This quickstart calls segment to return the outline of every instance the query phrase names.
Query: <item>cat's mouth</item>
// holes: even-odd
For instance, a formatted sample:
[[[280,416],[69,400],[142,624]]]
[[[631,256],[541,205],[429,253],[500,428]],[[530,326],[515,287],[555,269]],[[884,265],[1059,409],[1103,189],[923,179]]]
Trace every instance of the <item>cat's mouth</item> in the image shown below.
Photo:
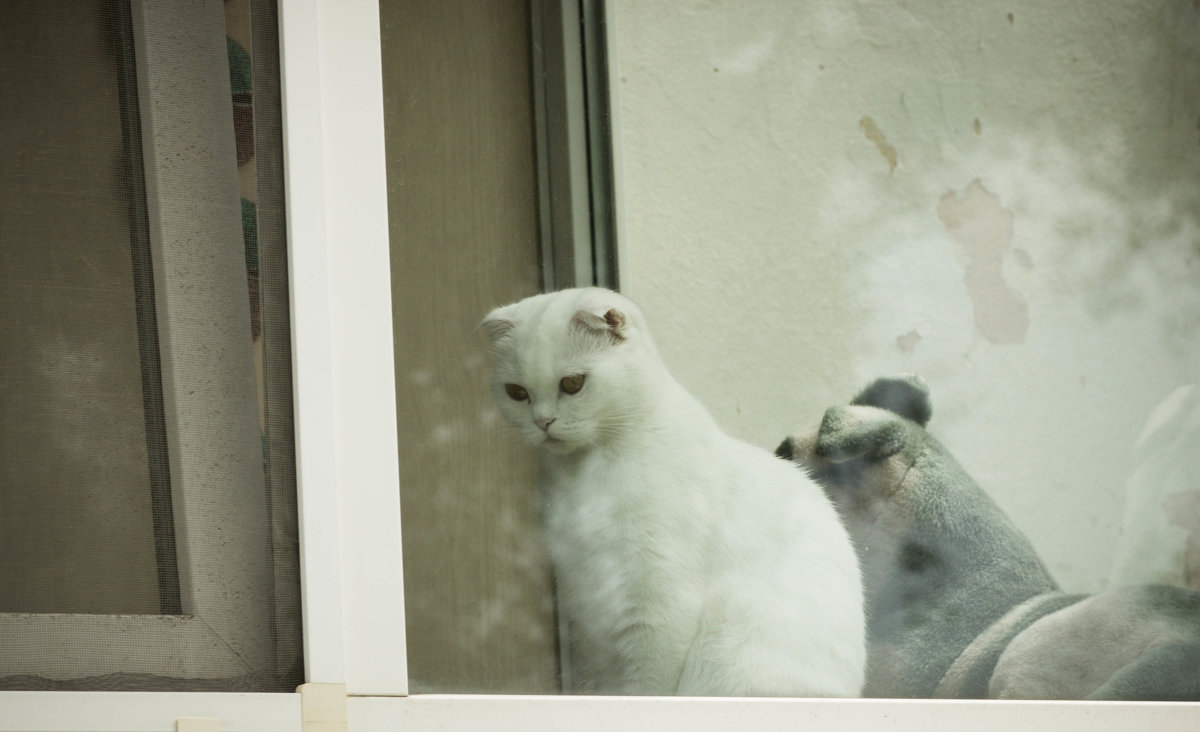
[[[552,453],[560,454],[572,451],[577,445],[564,439],[545,434],[540,446]]]

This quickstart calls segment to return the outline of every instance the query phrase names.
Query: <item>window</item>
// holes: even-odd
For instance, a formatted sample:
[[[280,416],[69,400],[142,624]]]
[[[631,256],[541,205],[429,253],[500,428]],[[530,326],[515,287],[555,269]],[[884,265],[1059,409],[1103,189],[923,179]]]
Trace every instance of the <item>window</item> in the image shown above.
[[[997,198],[968,178],[956,192],[938,187],[945,171],[923,161],[905,163],[874,118],[860,113],[829,155],[837,159],[844,146],[865,159],[809,170],[800,163],[806,154],[820,159],[826,139],[804,134],[834,102],[797,104],[808,84],[830,84],[830,96],[862,71],[848,66],[836,81],[823,81],[820,54],[842,59],[867,34],[892,27],[852,10],[815,13],[800,5],[781,15],[762,8],[649,8],[615,4],[619,71],[613,84],[621,100],[629,258],[621,285],[675,323],[694,310],[698,322],[720,325],[730,340],[704,338],[699,362],[695,329],[671,328],[675,364],[723,410],[723,423],[764,447],[849,398],[872,377],[917,368],[948,386],[933,393],[941,430],[960,437],[971,408],[954,389],[970,389],[979,420],[1010,359],[1048,357],[1025,317],[1038,309],[1007,283],[1031,277],[1028,251],[1012,251],[1011,212],[979,205]],[[545,691],[554,632],[544,554],[531,541],[528,456],[510,442],[497,445],[489,429],[483,348],[465,332],[486,306],[528,295],[531,274],[528,223],[510,251],[506,216],[528,211],[528,165],[501,174],[506,204],[484,214],[475,233],[464,228],[497,166],[483,107],[500,87],[507,102],[523,98],[495,81],[464,88],[448,76],[453,68],[492,74],[520,62],[520,30],[467,10],[442,4],[447,23],[462,28],[462,16],[503,32],[480,34],[486,42],[512,41],[513,46],[488,56],[480,39],[457,48],[441,41],[429,14],[390,23],[409,34],[389,39],[389,14],[401,6],[384,4],[384,55],[394,43],[396,64],[384,63],[390,167],[393,263],[403,506],[412,692]],[[1103,588],[1112,558],[1094,546],[1117,533],[1121,484],[1103,497],[1094,496],[1094,481],[1079,481],[1073,495],[1021,497],[1012,488],[1036,483],[1022,462],[1015,480],[980,479],[1032,535],[1086,507],[1093,522],[1071,537],[1043,535],[1036,543],[1065,589]],[[1167,344],[1157,346],[1167,378],[1142,394],[1142,417],[1187,374],[1190,355],[1173,354]],[[1051,481],[1062,487],[1072,463],[1052,440],[1038,438],[1032,448]],[[961,346],[974,370],[995,357],[987,374],[949,365],[959,355],[928,339],[952,337],[957,319],[970,321]],[[426,67],[433,70],[440,93],[474,111],[449,111],[418,90]],[[419,134],[428,114],[458,145],[425,145]],[[969,82],[987,88],[1011,59],[984,61]],[[923,77],[911,92],[897,60],[894,107],[933,83]],[[962,146],[984,139],[987,123],[971,116],[962,125]],[[1099,442],[1123,439],[1106,426],[1126,418],[1113,411],[1106,422],[1088,427]],[[990,245],[1006,257],[990,279],[978,279]],[[513,268],[526,289],[499,286],[488,278]],[[761,303],[747,325],[742,309],[727,306],[750,296]],[[913,284],[887,280],[909,258]],[[803,84],[789,75],[798,58],[812,67]],[[965,271],[931,291],[928,282],[959,266]],[[767,382],[742,378],[727,367],[737,361],[741,374],[773,372]],[[440,284],[457,294],[450,304],[428,296]],[[424,212],[441,228],[433,237],[417,221]],[[875,232],[853,210],[856,202],[868,207]],[[842,230],[862,249],[847,259]],[[994,433],[980,425],[973,439],[993,444]],[[1060,374],[1075,367],[1063,353],[1055,353]],[[1040,306],[1055,311],[1055,296],[1042,290]],[[1026,159],[1018,157],[999,174],[1013,176]],[[885,89],[857,102],[884,105]],[[913,198],[918,191],[937,193],[928,207]],[[558,241],[542,232],[542,251],[554,251]],[[831,231],[826,241],[803,238],[810,231]],[[1022,356],[1016,331],[1033,339]],[[438,187],[461,172],[470,182]],[[1190,232],[1184,212],[1170,226]],[[786,144],[771,137],[776,128],[789,130]],[[919,236],[910,233],[918,217],[928,219]],[[438,194],[422,200],[417,180]],[[825,296],[846,307],[823,311]],[[902,240],[882,245],[891,226]],[[1047,502],[1057,505],[1059,520],[1048,519]],[[897,303],[880,302],[880,291],[894,293]],[[680,36],[682,16],[696,28]],[[952,168],[954,155],[942,154],[938,163]],[[414,338],[414,327],[436,335]],[[904,179],[917,166],[921,180]],[[1011,26],[1002,14],[998,34]],[[499,117],[525,120],[510,110]],[[414,288],[406,276],[429,284]]]
[[[4,552],[0,625],[7,640],[0,656],[0,687],[19,690],[80,689],[291,691],[301,679],[294,495],[292,475],[287,297],[278,174],[260,179],[255,162],[278,163],[278,131],[271,148],[271,72],[254,79],[248,3],[229,3],[230,23],[220,7],[175,8],[98,1],[66,8],[42,2],[4,5],[6,106],[3,252],[6,274],[4,400]]]

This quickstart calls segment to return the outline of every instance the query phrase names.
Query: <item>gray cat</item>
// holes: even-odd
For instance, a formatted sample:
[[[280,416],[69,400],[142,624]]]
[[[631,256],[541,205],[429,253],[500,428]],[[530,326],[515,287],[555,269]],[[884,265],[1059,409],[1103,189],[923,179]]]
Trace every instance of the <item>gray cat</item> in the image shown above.
[[[863,569],[868,616],[868,665],[864,696],[895,697],[1154,700],[1200,700],[1200,593],[1174,586],[1146,585],[1115,589],[1092,596],[1063,594],[1027,539],[926,428],[932,412],[927,385],[916,376],[877,379],[847,405],[829,408],[818,426],[783,440],[776,454],[807,466],[837,507],[851,535]]]

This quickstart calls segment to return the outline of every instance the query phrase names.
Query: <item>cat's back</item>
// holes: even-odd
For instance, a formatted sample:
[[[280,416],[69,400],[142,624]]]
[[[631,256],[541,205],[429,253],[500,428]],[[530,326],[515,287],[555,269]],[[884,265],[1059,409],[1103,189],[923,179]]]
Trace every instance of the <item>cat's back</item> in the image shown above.
[[[730,438],[723,451],[727,472],[723,479],[729,499],[721,524],[722,554],[752,564],[761,563],[760,573],[779,573],[778,581],[789,575],[811,575],[815,571],[827,573],[820,579],[833,588],[845,588],[844,597],[852,608],[854,604],[861,605],[861,581],[856,554],[843,523],[822,489],[802,468],[754,446]],[[795,586],[795,592],[805,592],[803,588]]]
[[[715,440],[703,460],[707,474],[692,473],[688,477],[716,497],[708,545],[704,546],[707,592],[681,690],[700,695],[717,694],[805,696],[854,696],[860,692],[865,664],[865,625],[862,588],[857,558],[841,520],[819,486],[802,469],[750,444],[726,436]]]
[[[547,527],[571,609],[595,627],[614,632],[634,621],[650,628],[651,618],[669,617],[671,630],[686,635],[686,658],[678,693],[705,695],[851,696],[859,694],[865,661],[864,618],[857,560],[842,522],[819,487],[799,467],[717,431],[662,428],[619,451],[599,451],[575,458],[569,479],[560,471]]]

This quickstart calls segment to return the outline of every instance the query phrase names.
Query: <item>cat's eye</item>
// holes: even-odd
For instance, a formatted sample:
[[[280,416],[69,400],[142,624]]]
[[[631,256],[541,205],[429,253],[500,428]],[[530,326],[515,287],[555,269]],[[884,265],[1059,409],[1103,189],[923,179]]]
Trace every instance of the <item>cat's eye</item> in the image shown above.
[[[511,383],[507,383],[504,388],[507,395],[515,401],[525,401],[529,399],[529,395],[526,389],[519,385]]]
[[[572,395],[578,393],[583,387],[586,376],[585,374],[566,376],[560,380],[560,388],[565,394]]]

